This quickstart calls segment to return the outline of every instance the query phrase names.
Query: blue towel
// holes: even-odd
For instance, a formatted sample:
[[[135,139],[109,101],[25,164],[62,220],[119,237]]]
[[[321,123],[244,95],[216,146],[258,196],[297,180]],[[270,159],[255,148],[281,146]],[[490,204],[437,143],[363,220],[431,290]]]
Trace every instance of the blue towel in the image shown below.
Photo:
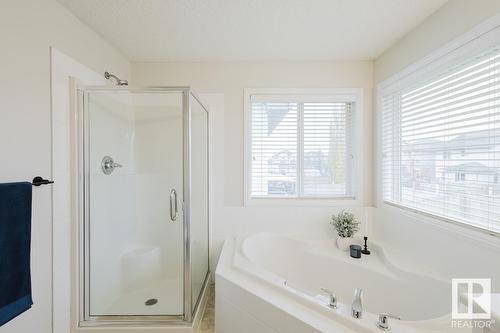
[[[30,264],[31,220],[32,185],[30,182],[21,182],[19,183],[12,183],[0,184],[0,326],[11,320],[32,307],[31,287]]]

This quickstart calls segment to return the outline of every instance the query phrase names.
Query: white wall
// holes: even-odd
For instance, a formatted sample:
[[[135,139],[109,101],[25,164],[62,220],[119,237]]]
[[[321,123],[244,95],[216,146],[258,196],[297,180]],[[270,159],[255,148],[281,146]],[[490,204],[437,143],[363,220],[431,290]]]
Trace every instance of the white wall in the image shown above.
[[[76,126],[76,102],[77,97],[76,88],[77,83],[87,85],[102,85],[107,83],[103,75],[92,70],[55,49],[51,47],[51,66],[52,138],[53,146],[52,150],[53,162],[52,177],[57,180],[57,186],[52,186],[52,234],[53,296],[52,300],[53,312],[53,333],[65,333],[69,331],[71,326],[71,314],[79,312],[71,301],[78,294],[75,290],[76,279],[72,279],[72,271],[78,264],[76,250],[77,237],[76,232],[78,226],[72,221],[77,221],[78,217],[78,199],[70,194],[77,188],[78,180],[78,173],[76,151],[77,133],[73,130]],[[72,294],[68,294],[68,290],[72,290]]]
[[[129,64],[117,51],[75,18],[68,11],[52,0],[2,0],[0,14],[0,39],[2,43],[0,55],[0,99],[2,103],[0,110],[0,136],[1,148],[0,161],[1,167],[0,182],[31,180],[36,175],[51,178],[52,163],[51,146],[50,53],[50,46],[53,46],[95,70],[101,72],[108,70],[124,77],[129,77]],[[34,188],[32,217],[32,272],[34,307],[16,319],[0,328],[0,332],[7,333],[50,332],[52,324],[52,297],[51,293],[52,273],[52,239],[51,186]]]
[[[449,1],[421,24],[383,53],[374,63],[374,86],[379,83],[440,47],[466,32],[481,22],[493,16],[500,11],[500,1],[496,0],[452,0]]]
[[[212,269],[214,269],[223,240],[235,235],[264,231],[270,231],[292,233],[318,233],[333,236],[328,225],[330,215],[339,208],[325,206],[306,207],[264,206],[243,206],[243,191],[244,175],[243,166],[244,156],[243,131],[244,107],[243,100],[244,88],[288,88],[335,87],[362,88],[364,93],[364,108],[365,130],[358,134],[363,141],[363,146],[368,148],[361,156],[371,162],[372,62],[327,62],[305,63],[300,62],[282,63],[244,63],[132,63],[132,81],[138,85],[191,85],[198,93],[219,93],[224,95],[224,108],[219,106],[212,110],[215,114],[211,115],[212,139],[212,208],[212,240],[213,252]],[[365,205],[371,204],[371,169],[367,163],[360,162],[366,180],[364,190],[365,194]]]
[[[500,292],[500,270],[498,254],[500,250],[500,238],[461,227],[389,206],[379,202],[374,217],[373,236],[386,247],[395,259],[404,265],[413,266],[417,265],[428,272],[449,278],[458,277],[479,277],[492,278],[493,291]],[[500,12],[500,0],[454,0],[448,2],[419,26],[386,51],[374,62],[374,81],[375,89],[378,84],[470,30],[480,23]],[[380,153],[374,139],[374,167],[379,163]],[[374,133],[378,132],[376,127],[379,110],[375,110]],[[379,193],[375,193],[374,197],[380,199]]]

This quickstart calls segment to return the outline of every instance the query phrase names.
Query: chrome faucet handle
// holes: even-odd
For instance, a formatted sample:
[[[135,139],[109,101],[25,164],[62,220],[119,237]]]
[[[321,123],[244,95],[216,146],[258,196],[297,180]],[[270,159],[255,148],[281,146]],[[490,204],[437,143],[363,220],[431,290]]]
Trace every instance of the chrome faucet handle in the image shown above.
[[[387,313],[383,313],[379,315],[379,320],[377,323],[377,327],[382,330],[384,331],[388,331],[392,328],[389,325],[389,318],[391,318],[399,320],[401,319],[399,316],[392,314]]]
[[[358,319],[362,317],[363,309],[362,302],[363,294],[363,290],[358,288],[354,290],[354,299],[352,303],[351,310],[352,317]]]
[[[321,290],[329,296],[329,307],[335,309],[337,308],[337,298],[335,294],[331,291],[325,288],[321,288]]]

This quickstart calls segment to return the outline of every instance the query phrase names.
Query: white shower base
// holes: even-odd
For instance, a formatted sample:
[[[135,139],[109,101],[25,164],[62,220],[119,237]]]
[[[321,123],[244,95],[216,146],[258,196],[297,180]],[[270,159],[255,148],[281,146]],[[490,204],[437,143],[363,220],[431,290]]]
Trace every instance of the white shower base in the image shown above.
[[[101,325],[96,322],[86,322],[87,325],[80,325],[72,329],[70,333],[176,333],[197,333],[204,311],[209,291],[208,286],[211,280],[207,280],[207,286],[203,287],[200,303],[193,319],[193,323],[185,323],[180,320],[176,323],[148,321],[149,319],[131,325],[131,322],[111,322]],[[155,315],[161,310],[178,309],[181,307],[174,300],[182,299],[182,294],[181,281],[178,279],[163,279],[151,285],[151,287],[124,294],[116,300],[110,310],[114,311],[129,312],[133,310],[135,315],[139,313],[137,310],[143,309],[143,305],[137,305],[137,308],[132,308],[130,304],[144,304],[145,300],[142,298],[160,294],[159,302],[151,308],[155,308],[154,314],[150,308],[144,315],[148,316],[152,314]],[[120,302],[124,302],[127,306],[121,307]],[[131,303],[137,300],[143,303]],[[177,294],[172,291],[179,290]]]
[[[159,280],[144,288],[121,294],[109,308],[106,315],[183,315],[183,281],[179,278],[167,278]],[[148,306],[144,303],[150,299],[155,299],[158,301],[156,304]]]

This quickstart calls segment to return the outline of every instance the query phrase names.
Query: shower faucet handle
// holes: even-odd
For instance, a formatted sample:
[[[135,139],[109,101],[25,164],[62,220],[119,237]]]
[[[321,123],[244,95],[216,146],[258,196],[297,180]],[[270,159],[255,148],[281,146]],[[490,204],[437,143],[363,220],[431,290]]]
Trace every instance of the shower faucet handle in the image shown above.
[[[101,162],[101,167],[104,174],[109,175],[113,172],[115,168],[121,168],[122,166],[121,164],[115,163],[112,157],[108,156],[104,156],[104,157]]]

